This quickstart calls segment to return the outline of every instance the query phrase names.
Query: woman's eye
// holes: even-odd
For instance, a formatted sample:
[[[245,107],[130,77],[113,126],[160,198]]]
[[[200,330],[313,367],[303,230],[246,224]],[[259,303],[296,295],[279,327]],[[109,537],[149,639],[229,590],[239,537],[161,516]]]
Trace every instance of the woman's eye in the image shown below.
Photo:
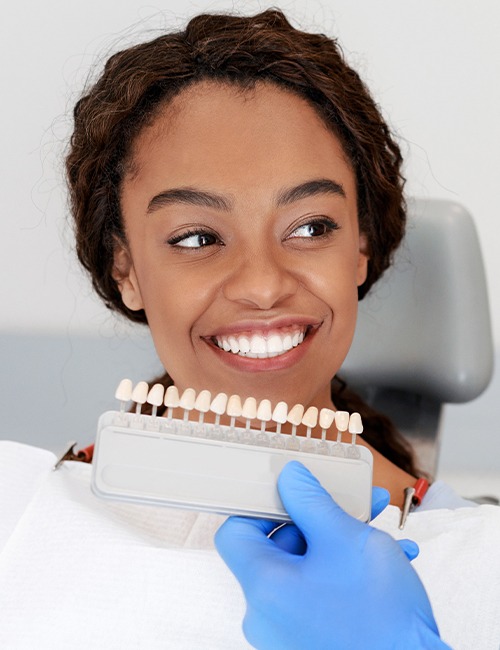
[[[195,232],[190,231],[173,237],[168,240],[168,244],[176,247],[185,248],[201,248],[215,244],[219,242],[218,238],[213,234],[205,231]]]
[[[312,221],[304,224],[296,228],[289,236],[289,238],[312,238],[321,237],[327,235],[334,230],[336,230],[340,227],[334,222],[329,220],[320,220],[316,221]]]

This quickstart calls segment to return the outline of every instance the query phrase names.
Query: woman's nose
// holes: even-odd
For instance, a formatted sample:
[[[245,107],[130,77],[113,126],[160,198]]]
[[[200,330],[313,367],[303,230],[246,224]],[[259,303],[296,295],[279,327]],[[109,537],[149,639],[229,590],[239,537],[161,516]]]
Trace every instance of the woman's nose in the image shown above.
[[[229,300],[252,306],[263,310],[267,310],[277,306],[296,292],[300,282],[294,275],[292,270],[278,254],[271,251],[258,251],[249,251],[234,262],[232,269],[224,284],[223,291],[225,297]]]

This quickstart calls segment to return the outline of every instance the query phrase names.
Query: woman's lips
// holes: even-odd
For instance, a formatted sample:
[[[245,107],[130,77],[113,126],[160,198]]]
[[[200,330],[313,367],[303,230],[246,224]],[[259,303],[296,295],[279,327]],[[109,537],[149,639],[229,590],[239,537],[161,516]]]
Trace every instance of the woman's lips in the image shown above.
[[[265,332],[257,330],[236,333],[228,335],[218,335],[204,339],[221,360],[233,367],[248,371],[264,371],[282,369],[290,366],[297,362],[305,353],[319,325],[292,325],[287,327],[271,329]]]

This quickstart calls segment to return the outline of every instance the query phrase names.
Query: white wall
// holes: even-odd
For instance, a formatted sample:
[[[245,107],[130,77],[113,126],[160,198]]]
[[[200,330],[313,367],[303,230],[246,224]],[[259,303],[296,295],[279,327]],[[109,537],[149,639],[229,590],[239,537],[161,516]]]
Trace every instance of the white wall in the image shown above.
[[[254,2],[241,3],[173,0],[153,5],[140,0],[43,0],[20,1],[2,11],[0,50],[1,55],[0,150],[1,193],[0,256],[2,273],[0,331],[109,331],[114,322],[92,296],[89,286],[73,261],[71,235],[67,225],[61,158],[71,122],[71,109],[89,71],[110,50],[152,36],[160,27],[181,25],[186,17],[205,9],[236,8],[250,14],[268,5]],[[483,250],[489,283],[496,350],[500,350],[500,258],[497,241],[500,237],[499,164],[500,126],[500,4],[495,0],[407,0],[299,0],[281,3],[281,7],[304,27],[337,35],[352,63],[361,71],[402,139],[407,158],[408,190],[410,194],[451,198],[463,203],[475,217]],[[491,395],[487,407],[498,409],[496,396]],[[470,406],[479,413],[480,401]]]

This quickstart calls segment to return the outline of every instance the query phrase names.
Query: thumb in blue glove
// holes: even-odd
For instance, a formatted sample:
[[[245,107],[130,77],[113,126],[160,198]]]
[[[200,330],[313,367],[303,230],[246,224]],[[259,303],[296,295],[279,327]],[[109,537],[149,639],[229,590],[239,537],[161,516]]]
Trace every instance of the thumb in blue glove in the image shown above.
[[[290,553],[268,537],[276,525],[272,522],[235,517],[229,518],[217,532],[215,540],[218,551],[242,586],[247,603],[247,610],[243,625],[245,635],[250,643],[260,650],[341,650],[367,648],[378,650],[392,648],[441,650],[448,647],[440,639],[425,589],[400,546],[388,535],[354,519],[343,511],[303,465],[293,461],[282,470],[277,486],[284,505],[305,541],[306,549],[302,555]]]

